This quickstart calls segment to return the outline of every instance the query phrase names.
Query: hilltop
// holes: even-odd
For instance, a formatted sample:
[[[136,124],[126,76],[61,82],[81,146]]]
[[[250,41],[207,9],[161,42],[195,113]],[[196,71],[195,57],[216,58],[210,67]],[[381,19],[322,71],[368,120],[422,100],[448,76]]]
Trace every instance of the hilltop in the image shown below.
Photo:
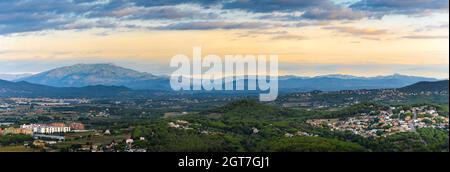
[[[442,80],[444,81],[428,82],[424,82],[426,81],[420,82],[419,82],[415,84],[398,89],[405,92],[428,92],[426,91],[434,92],[449,91],[449,80]]]

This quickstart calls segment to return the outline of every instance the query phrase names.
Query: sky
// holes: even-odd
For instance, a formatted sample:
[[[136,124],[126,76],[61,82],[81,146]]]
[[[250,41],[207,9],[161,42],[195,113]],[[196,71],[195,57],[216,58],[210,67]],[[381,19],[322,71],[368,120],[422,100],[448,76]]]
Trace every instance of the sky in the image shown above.
[[[203,54],[231,55],[242,54],[254,54],[279,55],[279,70],[282,75],[312,76],[330,74],[347,74],[361,76],[387,75],[397,73],[408,75],[427,76],[439,78],[449,78],[449,0],[443,0],[93,0],[0,0],[0,73],[37,73],[58,67],[82,63],[113,63],[117,65],[155,74],[169,74],[176,69],[169,67],[170,60],[174,55],[181,54],[191,55],[193,47],[199,46],[203,48]]]

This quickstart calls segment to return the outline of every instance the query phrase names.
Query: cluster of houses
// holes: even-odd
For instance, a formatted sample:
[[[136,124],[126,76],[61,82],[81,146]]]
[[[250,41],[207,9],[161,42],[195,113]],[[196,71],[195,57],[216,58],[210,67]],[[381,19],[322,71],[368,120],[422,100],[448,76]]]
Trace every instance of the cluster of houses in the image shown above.
[[[31,130],[19,128],[18,128],[9,127],[4,129],[0,128],[0,135],[18,134],[28,135],[32,135],[34,133]]]
[[[61,99],[43,98],[11,98],[7,100],[9,100],[13,101],[15,104],[19,104],[26,105],[34,104],[42,106],[54,106],[72,104],[85,104],[90,102],[90,100],[86,99]]]
[[[297,131],[297,132],[293,134],[291,133],[287,133],[283,136],[286,137],[291,138],[297,136],[303,136],[314,137],[318,137],[318,135],[311,134],[306,132],[301,131]]]
[[[415,132],[419,128],[435,128],[446,129],[448,132],[449,124],[449,117],[440,116],[434,107],[423,106],[421,107],[414,107],[407,110],[398,110],[394,114],[396,107],[392,107],[390,111],[380,110],[375,113],[370,113],[375,115],[362,114],[359,116],[342,119],[320,119],[308,120],[307,122],[312,125],[321,127],[326,126],[332,131],[349,131],[356,135],[360,135],[364,137],[386,137],[386,136],[401,132]]]
[[[85,128],[83,124],[74,122],[69,124],[61,123],[40,124],[30,124],[28,125],[24,124],[20,126],[20,128],[9,127],[4,129],[0,129],[0,134],[6,135],[7,134],[23,134],[27,135],[40,134],[48,134],[61,133],[65,133],[70,132],[76,130],[84,130]]]
[[[169,128],[180,129],[184,129],[188,130],[193,128],[188,127],[190,126],[190,123],[187,121],[182,120],[178,120],[174,122],[169,122],[168,124]]]

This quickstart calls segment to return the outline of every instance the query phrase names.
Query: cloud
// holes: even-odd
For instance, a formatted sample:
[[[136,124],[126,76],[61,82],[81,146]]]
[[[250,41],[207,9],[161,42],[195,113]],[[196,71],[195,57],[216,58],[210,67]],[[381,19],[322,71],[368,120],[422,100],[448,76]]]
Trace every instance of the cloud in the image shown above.
[[[413,35],[409,36],[405,36],[401,38],[410,39],[449,39],[449,36],[447,35],[429,36],[431,35]]]
[[[155,7],[145,8],[133,6],[118,9],[107,13],[106,15],[110,17],[122,18],[135,19],[155,19],[159,20],[164,19],[184,19],[188,18],[193,19],[213,19],[218,17],[218,15],[214,13],[210,12],[203,12],[202,10],[192,9],[183,9],[171,6]]]
[[[2,0],[0,3],[0,14],[17,13],[27,13],[31,14],[36,13],[52,13],[56,14],[67,13],[76,13],[85,11],[91,8],[92,4],[90,5],[82,3],[77,3],[70,0]]]
[[[319,20],[354,20],[361,19],[366,17],[365,13],[358,11],[353,10],[344,6],[338,5],[329,0],[261,0],[257,1],[247,0],[238,0],[227,3],[225,3],[223,9],[238,9],[253,12],[263,13],[280,12],[284,12],[284,15],[274,14],[270,14],[262,17],[288,21],[291,20],[300,20],[304,19]],[[293,12],[302,12],[302,15],[293,15]]]
[[[448,12],[448,0],[363,0],[351,3],[339,3],[333,0],[94,0],[0,0],[0,35],[16,33],[50,30],[80,29],[124,27],[129,28],[149,28],[149,25],[166,24],[156,29],[185,30],[234,29],[255,29],[279,27],[303,27],[303,24],[312,25],[316,22],[325,22],[338,20],[358,20],[392,14],[421,14],[438,11]],[[274,21],[285,24],[273,24]],[[298,25],[292,24],[299,21]]]
[[[444,29],[448,30],[449,28],[449,24],[447,23],[442,23],[444,24],[439,24],[427,25],[417,29],[415,31],[419,32],[428,31],[439,30]]]
[[[294,27],[300,27],[315,26],[325,26],[330,24],[332,22],[326,21],[316,21],[312,22],[301,22],[294,24]]]
[[[369,16],[364,13],[360,11],[355,11],[351,9],[342,7],[336,7],[332,8],[315,8],[309,9],[305,11],[300,15],[293,14],[292,12],[285,13],[279,14],[279,13],[263,15],[257,18],[265,20],[290,21],[302,21],[307,20],[316,21],[320,21],[343,20],[357,20],[362,19]]]
[[[288,34],[288,32],[286,31],[280,31],[264,30],[251,30],[241,33],[237,33],[236,35],[241,38],[252,38],[259,37],[261,35],[275,35]]]
[[[35,31],[39,31],[49,29],[56,29],[60,26],[67,24],[75,19],[63,19],[56,17],[51,14],[32,14],[16,13],[13,14],[9,14],[8,16],[4,15],[0,15],[0,35],[3,34],[17,33]]]
[[[282,35],[278,35],[271,38],[273,40],[303,40],[307,39],[307,37],[299,35],[289,34],[280,34]]]
[[[60,15],[66,13],[76,13],[84,10],[87,6],[75,6],[63,0],[53,0],[31,1],[4,0],[0,2],[0,34],[20,33],[21,32],[38,31],[48,29],[53,29],[58,26],[66,24],[74,20],[74,18],[67,16],[67,17]]]
[[[251,30],[253,31],[248,31],[247,34],[256,34],[261,35],[259,34],[266,35],[275,35],[286,34],[289,32],[285,31],[276,31],[260,30]]]
[[[180,7],[176,6],[159,6],[162,5],[174,5],[189,2],[187,1],[160,1],[156,0],[150,1],[138,1],[119,0],[99,1],[77,0],[2,0],[0,3],[0,35],[16,33],[29,32],[47,30],[80,29],[101,28],[126,27],[147,27],[139,24],[129,25],[120,24],[125,20],[154,20],[203,19],[213,19],[218,17],[218,14],[202,8],[191,8],[187,6]],[[208,4],[212,3],[212,1],[194,1],[197,3]]]
[[[198,4],[207,6],[208,5],[213,5],[221,3],[221,2],[225,0],[135,0],[134,3],[139,6],[144,6],[148,7],[157,6],[179,5],[180,4]]]
[[[163,30],[211,30],[222,29],[226,30],[237,29],[265,29],[277,27],[282,25],[270,24],[272,23],[256,22],[237,22],[215,21],[205,21],[203,22],[191,22],[177,23],[159,27],[154,28],[156,29]]]
[[[303,40],[307,39],[307,37],[289,33],[288,31],[279,30],[272,31],[274,30],[251,30],[243,33],[240,33],[236,34],[240,37],[244,37],[253,38],[258,37],[262,35],[267,35],[271,37],[270,39],[273,40]]]
[[[387,34],[387,30],[380,29],[364,28],[347,27],[341,26],[331,26],[329,27],[324,27],[324,29],[333,30],[337,31],[338,32],[349,34],[357,36],[374,36]]]
[[[433,12],[448,12],[449,6],[449,0],[362,0],[355,3],[350,6],[350,8],[359,10],[377,12],[382,14],[380,15],[393,14],[417,14]]]
[[[264,13],[278,11],[290,12],[295,11],[303,10],[308,8],[317,7],[321,7],[332,6],[334,5],[331,1],[327,0],[235,0],[230,2],[222,4],[224,9],[239,9],[254,12],[259,12]]]
[[[307,10],[301,17],[303,18],[315,20],[356,20],[361,19],[367,17],[367,14],[360,11],[355,11],[351,9],[342,7],[335,7],[326,9],[322,8],[315,8]]]
[[[80,21],[87,20],[85,16],[93,11],[104,10],[103,6],[108,3],[101,3],[101,1],[71,0],[2,0],[0,3],[0,34],[7,34],[28,32],[48,30],[77,29],[95,27],[99,26],[106,27],[106,22],[86,23],[82,27]]]
[[[77,30],[93,28],[116,28],[118,25],[116,23],[106,20],[79,20],[69,23],[66,24],[59,27],[58,28],[58,29],[73,30]]]

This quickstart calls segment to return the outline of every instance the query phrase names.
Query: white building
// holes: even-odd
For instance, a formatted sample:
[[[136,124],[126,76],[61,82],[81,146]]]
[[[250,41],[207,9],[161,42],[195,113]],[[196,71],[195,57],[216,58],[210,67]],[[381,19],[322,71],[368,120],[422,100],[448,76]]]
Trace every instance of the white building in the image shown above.
[[[24,129],[29,129],[34,132],[32,133],[45,134],[62,133],[70,132],[71,130],[71,128],[67,126],[52,126],[40,124],[35,124],[25,125],[25,124],[20,127]]]

